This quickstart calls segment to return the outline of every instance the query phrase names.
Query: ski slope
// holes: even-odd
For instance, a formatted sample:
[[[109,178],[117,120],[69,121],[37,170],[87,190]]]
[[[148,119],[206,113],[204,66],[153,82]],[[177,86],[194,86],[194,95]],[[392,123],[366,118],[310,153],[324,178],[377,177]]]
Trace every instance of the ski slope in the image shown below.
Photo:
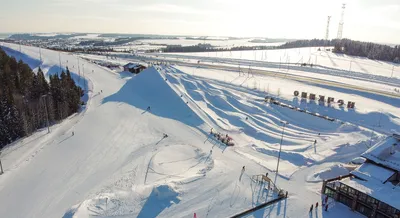
[[[221,71],[173,66],[158,66],[150,68],[136,76],[124,73],[118,74],[81,59],[73,55],[42,49],[42,62],[37,48],[22,46],[20,54],[18,45],[5,44],[8,53],[27,61],[33,69],[41,65],[47,75],[58,73],[60,60],[63,67],[68,66],[76,79],[87,90],[87,106],[79,113],[51,127],[51,133],[42,130],[5,148],[1,157],[5,171],[0,177],[0,217],[193,217],[194,213],[199,217],[228,217],[274,198],[276,194],[252,180],[253,176],[268,173],[270,178],[274,180],[278,146],[282,131],[280,121],[286,121],[290,123],[285,130],[279,174],[276,184],[290,193],[288,199],[254,213],[250,217],[309,217],[308,210],[310,205],[322,199],[319,193],[321,186],[318,182],[306,182],[309,176],[340,162],[348,162],[368,148],[370,136],[377,142],[384,133],[399,130],[398,102],[386,97],[372,96],[347,90],[332,90],[327,87],[316,87],[301,83],[275,78],[255,78],[237,77],[237,72]],[[306,88],[337,95],[346,99],[354,99],[360,109],[350,111],[296,102],[290,94],[293,90]],[[260,87],[269,84],[269,95],[277,95],[278,86],[282,100],[341,119],[344,123],[334,123],[304,114],[267,104],[262,101],[266,94]],[[315,211],[315,216],[326,217],[361,217],[340,204],[333,204],[328,214],[319,209]],[[227,147],[209,137],[210,128],[231,136],[235,142],[235,147]],[[374,128],[375,133],[371,134],[371,130],[379,116],[381,127]],[[247,167],[240,181],[240,173],[243,166]],[[318,140],[317,146],[313,146],[314,139]]]

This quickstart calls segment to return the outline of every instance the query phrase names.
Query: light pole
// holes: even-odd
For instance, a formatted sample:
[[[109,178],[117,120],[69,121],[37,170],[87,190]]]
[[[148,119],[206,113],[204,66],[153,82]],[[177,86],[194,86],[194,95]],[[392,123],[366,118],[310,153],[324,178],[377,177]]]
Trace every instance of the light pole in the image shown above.
[[[281,153],[282,144],[283,142],[284,132],[286,125],[290,124],[289,123],[285,121],[280,121],[281,124],[283,124],[282,133],[280,144],[279,152],[278,157],[276,172],[274,183],[276,187],[276,183],[278,174]]]
[[[49,122],[48,110],[46,100],[45,98],[44,101],[46,109],[45,112],[46,110],[46,115],[47,125],[48,133],[50,133]],[[40,96],[46,98],[47,96],[47,94]]]
[[[2,163],[1,162],[1,158],[0,160],[0,168],[1,172],[0,170],[0,175],[4,173],[3,170]],[[0,152],[0,157],[1,155],[1,150]]]

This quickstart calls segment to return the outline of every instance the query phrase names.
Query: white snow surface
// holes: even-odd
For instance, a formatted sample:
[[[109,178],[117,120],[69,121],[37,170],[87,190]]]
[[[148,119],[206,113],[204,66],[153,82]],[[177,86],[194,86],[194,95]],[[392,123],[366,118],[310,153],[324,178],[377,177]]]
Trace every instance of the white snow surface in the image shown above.
[[[332,179],[340,176],[344,176],[349,174],[350,172],[351,171],[342,164],[337,164],[320,171],[313,174],[308,177],[308,181],[313,182],[320,182],[324,180]]]
[[[279,121],[286,121],[290,123],[285,129],[277,186],[289,192],[289,198],[249,215],[253,217],[309,217],[308,210],[311,204],[321,200],[321,184],[315,181],[307,183],[307,178],[314,173],[340,162],[348,162],[368,149],[370,137],[374,141],[381,138],[383,133],[400,128],[398,105],[393,99],[345,90],[338,90],[270,77],[258,77],[250,78],[238,77],[236,72],[191,68],[187,67],[159,66],[147,70],[136,76],[124,73],[118,74],[82,59],[78,70],[78,59],[74,55],[42,49],[42,61],[40,61],[38,48],[23,46],[20,54],[18,45],[4,44],[8,53],[24,60],[35,70],[40,64],[47,75],[59,72],[59,55],[63,67],[69,67],[77,81],[88,90],[87,106],[79,113],[51,127],[51,133],[41,130],[6,147],[1,157],[5,172],[0,178],[0,217],[193,217],[194,213],[199,217],[228,217],[274,198],[274,193],[252,180],[254,176],[269,173],[269,177],[274,179],[282,127]],[[304,103],[292,97],[293,89],[314,89],[321,93],[334,94],[347,99],[355,99],[360,107],[353,111],[334,107],[319,106],[311,102]],[[306,114],[263,102],[268,84],[268,95],[278,96],[281,101],[339,119],[344,122],[331,122]],[[333,204],[327,213],[319,209],[315,210],[315,217],[362,217],[340,204]],[[212,139],[208,133],[211,128],[234,138],[235,146],[227,147]],[[370,130],[379,116],[381,127],[375,127],[372,135]],[[240,172],[243,166],[247,167],[243,176],[239,182]],[[163,138],[164,132],[169,137]]]

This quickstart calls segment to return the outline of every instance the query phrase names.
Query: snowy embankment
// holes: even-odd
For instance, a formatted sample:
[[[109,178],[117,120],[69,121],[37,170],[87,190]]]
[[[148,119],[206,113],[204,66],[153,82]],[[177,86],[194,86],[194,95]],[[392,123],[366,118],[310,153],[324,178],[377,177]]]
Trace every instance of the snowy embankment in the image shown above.
[[[367,127],[377,121],[368,119],[380,106],[389,112],[382,113],[381,124],[388,128],[399,128],[394,121],[398,117],[395,104],[386,99],[382,102],[378,99],[367,100],[361,95],[356,97],[351,93],[341,93],[346,100],[355,97],[372,112],[358,111],[354,112],[308,104],[302,105],[285,94],[283,87],[290,87],[296,83],[270,78],[271,88],[281,85],[282,100],[290,101],[330,115],[336,115],[344,121],[350,120],[348,124],[333,123],[291,110],[287,110],[262,102],[266,93],[250,88],[254,82],[264,81],[262,78],[237,78],[237,73],[222,71],[201,71],[163,66],[158,69],[151,68],[136,76],[119,75],[80,59],[80,65],[84,64],[85,76],[89,82],[90,97],[86,111],[52,127],[50,134],[39,132],[10,146],[9,151],[2,158],[5,174],[0,177],[0,217],[193,217],[194,212],[199,217],[227,217],[274,198],[274,193],[253,180],[254,176],[267,174],[274,180],[278,146],[282,131],[280,121],[290,121],[285,131],[277,185],[289,192],[289,199],[260,211],[252,216],[289,217],[308,217],[308,207],[320,199],[320,183],[307,183],[306,177],[325,168],[331,162],[347,162],[364,151],[369,146],[366,142],[372,134]],[[208,137],[211,128],[230,135],[235,141],[236,146],[227,148]],[[326,213],[319,209],[316,214],[321,217],[359,216],[337,204]],[[59,63],[59,53],[42,49],[43,65],[55,68]],[[79,75],[77,58],[69,54],[60,53],[62,66],[68,65],[75,74]],[[34,60],[40,60],[37,48],[22,46],[22,52]],[[365,125],[356,124],[355,119],[365,119]],[[10,49],[17,50],[19,46],[7,44]],[[240,181],[240,172],[244,165],[246,169]],[[225,76],[233,83],[222,82]],[[367,107],[372,102],[380,105]],[[375,140],[380,137],[378,133],[373,135]],[[19,160],[15,157],[28,157]],[[315,138],[319,143],[313,145]]]

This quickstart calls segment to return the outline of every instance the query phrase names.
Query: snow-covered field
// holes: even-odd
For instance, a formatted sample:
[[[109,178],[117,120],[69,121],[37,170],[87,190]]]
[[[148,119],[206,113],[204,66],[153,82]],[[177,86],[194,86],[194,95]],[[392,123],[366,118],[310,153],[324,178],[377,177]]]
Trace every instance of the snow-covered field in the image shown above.
[[[196,64],[199,60],[202,64],[221,65],[233,67],[246,71],[249,69],[259,69],[266,70],[278,73],[323,79],[329,81],[338,82],[355,85],[363,87],[368,87],[378,90],[382,90],[396,94],[400,96],[400,66],[397,64],[357,57],[336,54],[323,49],[319,52],[317,47],[309,48],[284,49],[272,50],[239,51],[217,52],[183,53],[167,53],[147,54],[142,56],[149,57],[155,57],[162,58],[166,61],[183,61]],[[303,63],[307,64],[307,66],[299,66]]]
[[[18,45],[4,44],[8,53],[24,60],[33,68],[42,66],[47,75],[59,72],[59,56],[63,67],[68,66],[75,76],[88,91],[87,106],[81,112],[58,124],[51,126],[51,134],[41,131],[16,142],[4,149],[1,158],[5,172],[0,178],[0,217],[192,217],[196,213],[197,217],[228,217],[274,198],[276,194],[253,180],[258,175],[266,175],[274,181],[279,146],[283,130],[281,121],[290,122],[284,130],[280,165],[276,185],[289,193],[289,198],[254,213],[250,217],[310,217],[308,212],[310,205],[321,200],[319,179],[346,172],[339,164],[349,162],[387,134],[400,131],[400,115],[398,99],[350,90],[297,82],[285,79],[257,75],[253,77],[239,76],[237,72],[178,66],[155,66],[136,76],[130,74],[113,72],[80,58],[78,72],[78,57],[67,53],[60,53],[43,49],[41,63],[38,48],[23,46],[20,54]],[[295,90],[308,91],[356,102],[356,110],[347,110],[334,105],[330,107],[302,101],[292,95]],[[273,96],[285,103],[340,120],[332,122],[303,113],[263,102],[265,95]],[[324,212],[319,208],[310,215],[318,217],[362,217],[338,203],[332,205],[328,212]],[[209,134],[211,129],[233,137],[235,146],[227,147],[215,140]],[[239,181],[243,165],[246,170]]]

